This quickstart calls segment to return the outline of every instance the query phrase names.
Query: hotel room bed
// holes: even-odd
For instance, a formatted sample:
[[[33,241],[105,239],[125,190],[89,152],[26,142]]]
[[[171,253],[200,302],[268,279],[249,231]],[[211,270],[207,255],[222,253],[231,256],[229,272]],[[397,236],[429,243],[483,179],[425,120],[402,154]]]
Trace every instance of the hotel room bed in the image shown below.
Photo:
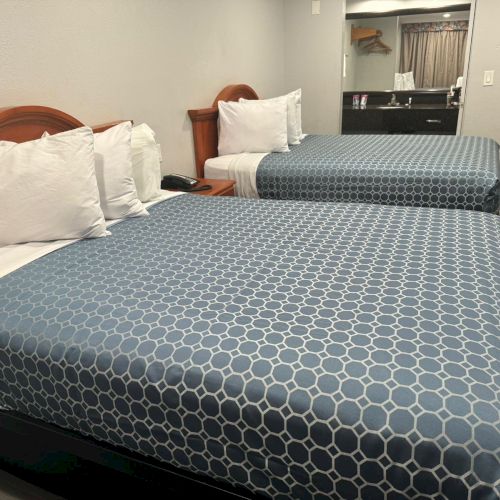
[[[200,197],[184,194],[150,208],[151,217],[127,220],[114,226],[112,237],[83,240],[45,256],[0,279],[0,406],[128,449],[190,471],[240,485],[252,491],[277,498],[498,498],[500,473],[499,381],[500,220],[494,214],[348,203],[320,203]]]
[[[283,153],[229,155],[217,158],[217,101],[236,100],[242,96],[254,100],[258,96],[247,85],[228,86],[216,98],[213,108],[190,111],[193,127],[196,161],[199,176],[235,179],[241,196],[274,199],[357,202],[391,205],[462,209],[490,212],[497,212],[500,206],[500,169],[499,148],[495,141],[486,138],[461,136],[364,135],[338,136],[308,135],[300,145],[290,146],[291,152]]]

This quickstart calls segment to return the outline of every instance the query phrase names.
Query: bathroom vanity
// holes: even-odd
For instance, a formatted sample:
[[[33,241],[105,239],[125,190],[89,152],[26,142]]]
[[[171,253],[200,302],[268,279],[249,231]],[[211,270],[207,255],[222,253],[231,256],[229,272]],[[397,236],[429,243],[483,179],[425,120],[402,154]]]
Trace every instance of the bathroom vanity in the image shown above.
[[[415,134],[426,135],[430,134],[449,135],[456,135],[459,109],[456,105],[447,105],[447,90],[418,90],[414,91],[383,91],[343,92],[342,134]],[[356,109],[352,107],[353,95],[368,94],[368,103],[365,109]]]

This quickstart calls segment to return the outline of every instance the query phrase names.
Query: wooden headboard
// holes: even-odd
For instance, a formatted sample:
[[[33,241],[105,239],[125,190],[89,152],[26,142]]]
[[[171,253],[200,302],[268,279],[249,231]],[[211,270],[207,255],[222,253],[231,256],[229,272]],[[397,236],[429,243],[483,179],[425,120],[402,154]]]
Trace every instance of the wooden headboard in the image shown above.
[[[243,84],[228,85],[218,94],[210,108],[189,110],[188,112],[192,122],[195,157],[196,169],[198,177],[204,177],[204,166],[206,159],[218,157],[218,101],[237,101],[241,98],[253,100],[260,98],[250,86]]]
[[[75,118],[63,112],[53,108],[42,106],[17,106],[19,107],[0,108],[0,140],[18,142],[24,142],[32,140],[39,139],[46,130],[50,135],[85,126],[84,124]],[[121,120],[92,127],[95,133],[101,132],[123,121]]]

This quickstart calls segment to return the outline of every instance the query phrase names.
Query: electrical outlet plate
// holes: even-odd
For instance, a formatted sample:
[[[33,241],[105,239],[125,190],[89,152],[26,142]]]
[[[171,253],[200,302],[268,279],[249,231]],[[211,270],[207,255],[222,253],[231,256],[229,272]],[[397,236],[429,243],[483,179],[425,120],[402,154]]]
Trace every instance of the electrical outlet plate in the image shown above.
[[[484,72],[483,86],[493,86],[494,84],[494,70],[490,70]]]
[[[319,15],[320,13],[320,0],[312,0],[311,4],[312,10],[312,15]]]

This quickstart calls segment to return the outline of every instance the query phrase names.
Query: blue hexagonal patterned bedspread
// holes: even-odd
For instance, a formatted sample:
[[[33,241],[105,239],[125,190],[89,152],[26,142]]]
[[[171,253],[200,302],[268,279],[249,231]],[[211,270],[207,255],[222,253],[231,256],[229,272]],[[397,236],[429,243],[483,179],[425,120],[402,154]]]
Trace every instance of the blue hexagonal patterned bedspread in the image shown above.
[[[493,140],[479,137],[456,136],[392,135],[358,135],[330,136],[312,135],[306,137],[300,145],[292,146],[290,153],[274,153],[264,157],[257,170],[257,186],[260,197],[270,199],[351,202],[361,202],[390,205],[464,209],[491,212],[495,212],[500,206],[500,172],[499,147]]]
[[[500,216],[469,211],[348,204],[264,201],[184,195],[156,205],[148,218],[132,219],[112,227],[112,237],[81,241],[42,258],[0,280],[0,405],[202,474],[230,482],[276,498],[415,498],[498,499],[499,463]]]

